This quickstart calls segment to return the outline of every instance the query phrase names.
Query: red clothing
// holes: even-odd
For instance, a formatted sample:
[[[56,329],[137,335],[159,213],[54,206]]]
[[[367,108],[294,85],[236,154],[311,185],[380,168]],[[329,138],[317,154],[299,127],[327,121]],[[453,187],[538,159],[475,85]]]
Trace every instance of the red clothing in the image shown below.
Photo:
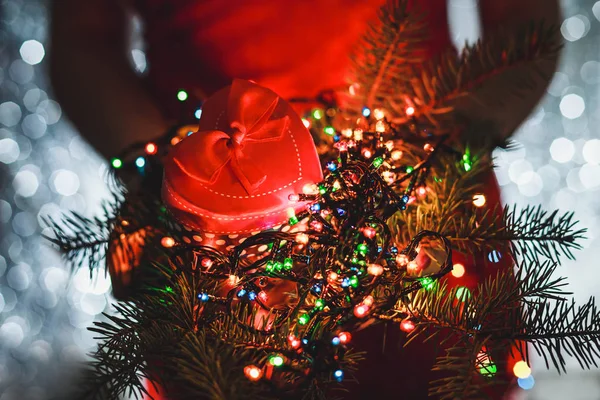
[[[230,83],[233,78],[249,79],[270,88],[284,98],[316,96],[321,90],[338,88],[347,84],[351,53],[355,50],[370,21],[375,19],[378,8],[385,0],[303,0],[295,1],[273,0],[134,0],[144,22],[148,44],[149,84],[158,101],[172,118],[180,117],[181,105],[175,98],[179,89],[186,89],[192,98],[186,103],[191,104],[194,97],[199,100]],[[406,350],[398,349],[399,337],[404,334],[396,327],[389,327],[386,352],[382,353],[382,329],[377,327],[357,334],[355,340],[358,350],[368,350],[369,354],[358,375],[361,384],[352,388],[351,398],[402,398],[419,399],[426,396],[428,383],[432,377],[430,370],[434,360],[434,343],[413,345]],[[428,20],[432,39],[427,45],[429,55],[434,56],[451,45],[446,17],[446,0],[421,0],[417,2],[429,13]],[[460,284],[472,289],[487,276],[495,274],[497,268],[510,268],[508,264],[495,264],[496,268],[469,265],[464,261],[467,273],[463,278],[448,278],[452,284]],[[490,184],[486,199],[491,207],[499,203],[499,191],[495,181]]]
[[[385,0],[309,0],[293,1],[271,0],[134,0],[144,23],[148,45],[149,81],[152,91],[171,117],[180,117],[181,105],[176,102],[176,92],[183,88],[199,100],[230,83],[233,78],[253,80],[287,99],[295,97],[314,97],[322,90],[344,87],[347,83],[351,54],[355,51],[370,21],[376,21],[377,11]],[[432,39],[427,45],[430,55],[435,55],[451,44],[447,28],[445,0],[420,0],[419,5],[429,12],[429,22]]]

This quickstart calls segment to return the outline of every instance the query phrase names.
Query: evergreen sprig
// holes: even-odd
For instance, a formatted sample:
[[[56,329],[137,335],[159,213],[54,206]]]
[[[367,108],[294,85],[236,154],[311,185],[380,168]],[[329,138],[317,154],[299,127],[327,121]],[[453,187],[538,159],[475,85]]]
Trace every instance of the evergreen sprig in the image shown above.
[[[395,0],[389,2],[378,11],[379,23],[370,25],[353,60],[356,73],[353,83],[357,84],[361,103],[369,107],[385,105],[385,101],[398,93],[398,86],[404,86],[411,71],[411,66],[422,63],[424,57],[421,46],[427,35],[427,28],[423,15],[409,10],[408,0]]]
[[[472,45],[467,44],[457,58],[454,49],[450,49],[438,59],[427,63],[413,74],[409,84],[400,92],[415,109],[414,118],[423,118],[437,126],[437,133],[443,133],[450,129],[454,129],[463,118],[468,118],[470,124],[479,122],[476,115],[460,115],[454,111],[457,104],[465,99],[473,96],[490,81],[512,70],[519,69],[520,73],[518,80],[513,77],[503,85],[505,92],[492,97],[478,98],[477,102],[485,101],[486,108],[504,107],[511,97],[527,95],[535,86],[535,80],[539,77],[546,78],[544,69],[540,68],[539,63],[554,58],[561,47],[555,27],[548,27],[544,22],[522,27],[516,33],[513,29],[509,32],[501,30],[478,41]],[[406,101],[401,103],[399,99],[391,99],[386,101],[389,105],[402,104],[401,108],[392,108],[397,114],[392,120],[397,123],[403,123],[408,121],[405,111]]]

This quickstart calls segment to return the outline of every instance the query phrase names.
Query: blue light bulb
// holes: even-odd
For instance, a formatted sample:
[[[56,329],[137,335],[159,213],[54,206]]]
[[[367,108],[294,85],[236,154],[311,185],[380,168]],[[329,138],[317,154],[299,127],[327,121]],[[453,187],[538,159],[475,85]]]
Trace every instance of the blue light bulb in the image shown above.
[[[336,381],[341,382],[343,379],[344,374],[342,370],[336,370],[333,375],[336,380]]]
[[[206,293],[200,293],[198,296],[198,297],[201,301],[205,302],[209,300],[209,295]]]

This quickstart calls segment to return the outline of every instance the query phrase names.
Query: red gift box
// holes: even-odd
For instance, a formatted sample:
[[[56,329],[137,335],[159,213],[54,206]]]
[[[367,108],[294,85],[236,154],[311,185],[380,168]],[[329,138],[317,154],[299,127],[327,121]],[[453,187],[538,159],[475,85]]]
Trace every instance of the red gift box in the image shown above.
[[[162,193],[164,201],[176,219],[188,228],[205,234],[226,235],[245,235],[286,223],[290,216],[290,208],[298,211],[307,205],[303,202],[290,202],[289,195],[303,192],[307,185],[311,186],[322,180],[322,173],[317,153],[310,134],[290,105],[270,90],[248,81],[234,80],[233,84],[214,94],[204,105],[198,131],[183,140],[174,147],[166,158]]]

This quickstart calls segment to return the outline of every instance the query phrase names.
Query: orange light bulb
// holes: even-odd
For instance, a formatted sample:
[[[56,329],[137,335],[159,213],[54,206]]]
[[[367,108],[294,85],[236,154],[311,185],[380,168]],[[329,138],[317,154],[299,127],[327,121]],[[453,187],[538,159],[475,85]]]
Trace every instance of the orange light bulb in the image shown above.
[[[415,325],[413,321],[409,319],[404,319],[400,324],[400,329],[405,332],[407,332],[407,333],[412,331],[415,329]]]

